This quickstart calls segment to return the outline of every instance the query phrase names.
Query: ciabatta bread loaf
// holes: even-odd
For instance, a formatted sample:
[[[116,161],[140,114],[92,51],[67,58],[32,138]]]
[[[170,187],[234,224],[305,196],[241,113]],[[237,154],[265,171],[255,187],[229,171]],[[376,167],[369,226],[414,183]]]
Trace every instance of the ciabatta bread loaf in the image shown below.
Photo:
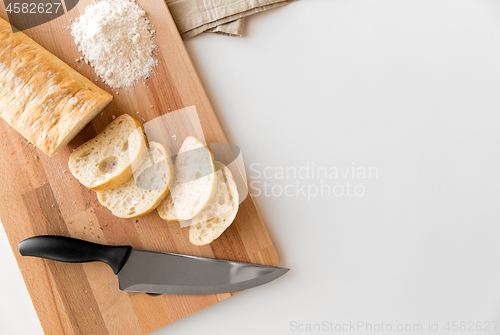
[[[4,20],[0,19],[0,116],[11,126],[50,157],[71,140],[112,100],[112,96],[100,88],[21,32],[13,33],[11,25]]]
[[[213,198],[209,205],[199,214],[195,217],[192,220],[189,232],[190,243],[200,246],[208,244],[217,238],[231,225],[235,218],[239,207],[239,196],[236,183],[229,169],[223,164],[216,161],[215,164],[217,176],[217,188]]]
[[[97,192],[97,196],[100,203],[109,209],[115,216],[123,218],[132,218],[144,215],[154,210],[166,196],[172,183],[174,174],[174,167],[171,160],[170,152],[167,146],[154,142],[150,142],[149,154],[136,171],[132,177],[123,184],[110,190]]]
[[[138,167],[145,157],[147,153],[147,142],[142,124],[127,114],[123,114],[117,118],[111,123],[99,134],[94,138],[74,150],[70,156],[68,165],[73,175],[85,186],[96,191],[105,191],[116,187],[127,181],[132,175],[134,169]]]
[[[179,221],[190,220],[201,212],[208,204],[211,200],[216,189],[217,179],[214,170],[213,158],[211,153],[207,147],[200,141],[193,137],[188,137],[182,144],[174,164],[175,168],[174,180],[169,194],[157,209],[161,218],[170,221]]]

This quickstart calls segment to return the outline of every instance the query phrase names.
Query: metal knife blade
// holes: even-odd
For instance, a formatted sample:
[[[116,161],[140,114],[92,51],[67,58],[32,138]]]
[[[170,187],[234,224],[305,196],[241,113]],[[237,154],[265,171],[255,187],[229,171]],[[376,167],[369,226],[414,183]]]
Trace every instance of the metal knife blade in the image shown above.
[[[199,295],[225,293],[239,291],[264,284],[281,276],[289,270],[285,268],[183,255],[134,249],[130,246],[109,246],[67,237],[46,235],[31,237],[19,243],[19,250],[21,255],[39,257],[59,261],[77,263],[99,261],[107,263],[118,276],[120,289],[126,291],[159,294],[170,294]]]
[[[144,292],[162,294],[182,294],[186,295],[193,294],[199,295],[204,294],[213,294],[239,291],[264,284],[273,280],[286,273],[289,269],[269,266],[182,255],[133,249],[126,263],[118,274],[120,289],[133,292]]]

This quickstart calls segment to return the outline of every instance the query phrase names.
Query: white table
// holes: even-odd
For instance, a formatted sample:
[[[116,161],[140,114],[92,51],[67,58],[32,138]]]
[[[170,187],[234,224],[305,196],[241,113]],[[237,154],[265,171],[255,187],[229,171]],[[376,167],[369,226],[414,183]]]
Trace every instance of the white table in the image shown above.
[[[409,333],[429,334],[429,323],[443,335],[447,321],[452,334],[460,334],[460,322],[466,322],[467,334],[492,334],[476,330],[500,319],[500,2],[492,0],[422,0],[416,1],[304,0],[249,18],[244,39],[205,34],[185,42],[230,142],[241,146],[254,193],[263,193],[255,199],[281,258],[281,265],[292,268],[290,272],[275,282],[242,293],[188,317],[153,334],[266,334],[327,333],[340,328],[382,334],[381,327],[396,334]],[[3,230],[0,234],[1,271],[0,334],[42,334],[41,329]],[[280,168],[289,169],[289,178],[277,179]],[[312,172],[320,173],[329,170],[328,178],[311,178]],[[314,195],[323,181],[324,196]],[[322,330],[305,331],[318,323]],[[294,178],[293,171],[302,171],[302,177]],[[275,194],[266,197],[264,187]],[[354,179],[349,168],[356,168]]]

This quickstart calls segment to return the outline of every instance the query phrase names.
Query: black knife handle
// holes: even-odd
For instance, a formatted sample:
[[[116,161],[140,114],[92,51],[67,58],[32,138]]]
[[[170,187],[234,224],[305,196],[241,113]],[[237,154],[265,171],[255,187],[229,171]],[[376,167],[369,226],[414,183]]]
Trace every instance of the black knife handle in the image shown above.
[[[20,242],[18,246],[21,255],[26,256],[30,256],[44,258],[57,261],[75,263],[80,263],[98,261],[107,263],[117,275],[129,257],[132,247],[130,246],[111,246],[99,244],[69,237],[48,235],[37,236],[26,239]]]

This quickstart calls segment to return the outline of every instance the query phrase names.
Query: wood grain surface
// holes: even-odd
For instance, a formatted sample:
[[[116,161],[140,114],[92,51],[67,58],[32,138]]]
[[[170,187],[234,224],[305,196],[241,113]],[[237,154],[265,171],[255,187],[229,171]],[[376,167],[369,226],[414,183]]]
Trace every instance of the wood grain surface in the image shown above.
[[[109,267],[103,263],[71,264],[20,256],[16,245],[22,240],[35,235],[47,234],[63,235],[111,245],[130,245],[137,248],[278,266],[279,259],[253,201],[249,195],[242,204],[234,224],[218,239],[208,246],[197,247],[189,243],[187,228],[180,228],[179,224],[161,220],[156,212],[137,219],[118,219],[98,203],[95,193],[82,186],[71,174],[67,166],[68,158],[72,150],[97,134],[115,117],[126,112],[144,123],[181,108],[195,106],[206,143],[225,143],[226,139],[168,10],[163,0],[137,0],[138,4],[144,8],[156,31],[155,36],[158,48],[155,54],[158,64],[151,78],[142,81],[131,89],[112,90],[99,80],[98,85],[114,95],[114,101],[80,133],[71,143],[52,158],[47,157],[0,119],[0,217],[42,326],[46,334],[147,334],[232,295],[228,294],[196,296],[165,295],[157,296],[119,291],[117,278]],[[96,76],[91,66],[76,61],[80,56],[69,30],[63,27],[71,25],[70,20],[79,17],[91,0],[83,0],[77,7],[61,17],[43,25],[29,29],[25,33],[88,78],[94,80]],[[7,19],[3,2],[0,6],[0,17]]]

